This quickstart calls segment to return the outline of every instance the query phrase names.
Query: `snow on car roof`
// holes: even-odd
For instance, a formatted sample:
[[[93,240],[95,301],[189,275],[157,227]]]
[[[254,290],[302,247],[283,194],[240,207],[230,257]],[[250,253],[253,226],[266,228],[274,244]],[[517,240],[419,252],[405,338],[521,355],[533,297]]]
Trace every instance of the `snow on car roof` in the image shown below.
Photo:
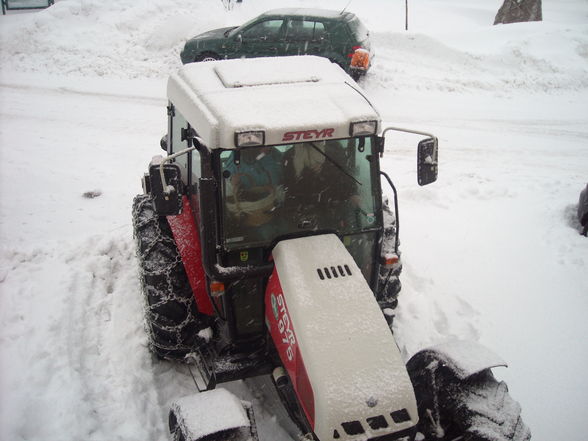
[[[333,19],[333,18],[344,17],[349,15],[353,15],[352,13],[335,10],[331,10],[316,8],[280,8],[276,9],[270,10],[264,13],[263,16],[272,16],[276,15],[283,16],[292,16],[315,17],[319,17]]]
[[[195,129],[209,148],[235,148],[235,133],[247,131],[264,130],[266,145],[282,144],[287,141],[286,133],[310,131],[315,134],[321,133],[333,138],[349,137],[350,124],[357,121],[380,120],[377,112],[359,90],[355,82],[336,65],[324,58],[313,56],[283,57],[228,60],[187,64],[177,73],[171,76],[168,83],[168,98]]]

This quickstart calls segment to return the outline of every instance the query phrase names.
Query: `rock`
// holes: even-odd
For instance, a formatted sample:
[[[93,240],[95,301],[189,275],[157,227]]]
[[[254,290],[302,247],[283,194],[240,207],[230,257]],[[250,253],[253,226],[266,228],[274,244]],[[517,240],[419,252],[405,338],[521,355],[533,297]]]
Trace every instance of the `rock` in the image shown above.
[[[503,4],[499,10],[494,21],[494,25],[499,24],[504,24],[520,22],[538,21],[542,21],[542,5],[541,0],[504,0]]]

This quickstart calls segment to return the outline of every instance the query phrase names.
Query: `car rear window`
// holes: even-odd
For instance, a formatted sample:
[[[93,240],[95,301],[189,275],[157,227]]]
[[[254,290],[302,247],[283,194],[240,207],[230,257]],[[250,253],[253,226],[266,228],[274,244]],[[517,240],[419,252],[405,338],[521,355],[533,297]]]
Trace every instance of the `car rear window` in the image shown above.
[[[350,29],[355,37],[358,41],[362,42],[368,39],[369,35],[369,31],[361,22],[357,17],[353,17],[349,22]]]

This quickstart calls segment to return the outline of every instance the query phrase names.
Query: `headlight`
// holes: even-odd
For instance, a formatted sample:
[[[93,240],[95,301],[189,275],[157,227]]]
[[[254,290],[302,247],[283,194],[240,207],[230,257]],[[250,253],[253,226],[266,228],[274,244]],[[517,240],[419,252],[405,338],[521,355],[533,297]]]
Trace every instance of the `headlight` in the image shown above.
[[[358,122],[351,123],[350,128],[350,136],[352,137],[373,135],[376,134],[377,128],[377,121],[364,121]]]
[[[265,141],[265,131],[250,131],[246,132],[235,132],[235,144],[237,147],[258,146],[264,145]]]

